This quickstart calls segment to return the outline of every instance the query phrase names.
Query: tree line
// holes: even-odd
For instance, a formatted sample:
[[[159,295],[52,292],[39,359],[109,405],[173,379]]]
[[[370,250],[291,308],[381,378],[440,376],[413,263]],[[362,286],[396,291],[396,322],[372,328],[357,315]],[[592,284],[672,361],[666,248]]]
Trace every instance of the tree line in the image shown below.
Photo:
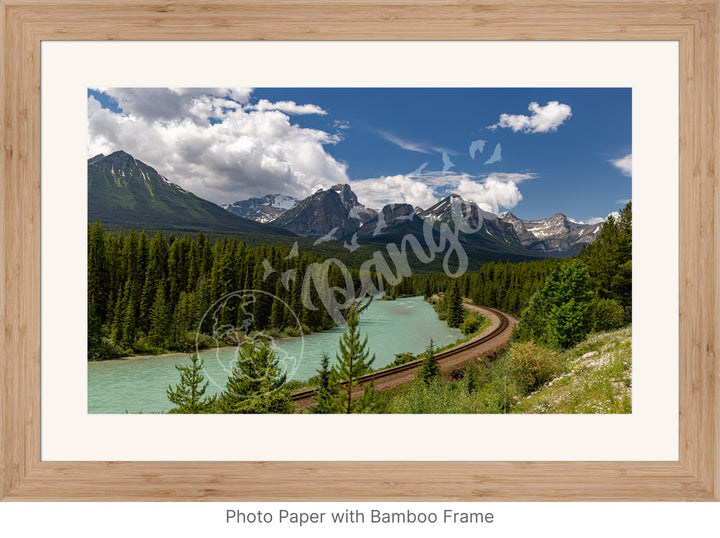
[[[264,291],[268,294],[256,294],[252,308],[253,330],[276,330],[290,336],[298,334],[298,320],[304,333],[334,327],[333,321],[324,308],[310,309],[303,307],[302,286],[305,270],[311,263],[324,261],[316,255],[298,251],[283,245],[250,246],[234,238],[224,237],[213,240],[201,232],[194,237],[169,235],[157,232],[151,238],[143,231],[107,231],[97,222],[88,227],[88,356],[91,361],[143,353],[159,353],[167,351],[185,351],[195,344],[196,333],[199,329],[202,343],[210,345],[211,319],[200,326],[203,316],[216,300],[231,292],[251,289]],[[222,312],[222,321],[240,326],[246,313],[238,304],[228,303]],[[343,275],[331,266],[330,283],[343,282]],[[311,303],[320,304],[315,291],[309,290]],[[353,280],[359,285],[358,271],[349,270]]]

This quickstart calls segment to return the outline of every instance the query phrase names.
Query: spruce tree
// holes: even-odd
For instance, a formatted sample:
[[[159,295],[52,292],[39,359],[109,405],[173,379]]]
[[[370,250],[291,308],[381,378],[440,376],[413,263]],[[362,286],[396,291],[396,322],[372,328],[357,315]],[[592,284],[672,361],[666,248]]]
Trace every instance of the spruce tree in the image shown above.
[[[338,378],[345,381],[341,394],[344,401],[344,413],[351,413],[357,409],[353,407],[352,396],[353,382],[354,378],[368,373],[375,358],[375,354],[370,358],[369,350],[367,350],[367,334],[362,341],[360,335],[358,310],[364,309],[367,305],[361,308],[354,305],[350,308],[347,318],[347,327],[339,341],[340,352],[336,356],[338,362],[336,371]]]
[[[317,390],[317,394],[316,403],[309,408],[309,412],[317,414],[330,414],[343,412],[342,402],[338,398],[339,388],[334,378],[334,374],[329,365],[329,356],[325,353],[323,353],[321,368],[317,371],[319,375],[319,386]]]
[[[124,306],[121,323],[121,329],[120,344],[126,349],[132,349],[135,340],[136,326],[136,309],[130,281],[128,280],[126,284],[123,300]]]
[[[165,288],[164,283],[161,283],[156,292],[154,302],[150,314],[150,329],[148,334],[148,338],[151,345],[160,348],[166,347],[168,336],[170,321],[170,311],[165,296]]]
[[[217,408],[218,412],[235,414],[242,413],[293,413],[294,405],[287,390],[283,388],[287,375],[279,368],[277,356],[268,342],[248,340],[240,345],[237,362],[228,378],[225,388],[218,400]]]
[[[441,369],[435,358],[434,343],[432,339],[431,339],[426,351],[426,355],[417,374],[417,379],[429,385],[440,375]]]
[[[209,411],[215,400],[215,396],[209,397],[204,396],[209,383],[207,382],[203,383],[204,377],[202,374],[203,360],[199,359],[197,353],[193,353],[190,359],[192,364],[184,366],[175,364],[175,368],[180,372],[180,383],[176,385],[174,389],[168,385],[167,394],[168,398],[175,406],[169,413],[184,413],[191,414],[205,413]]]
[[[453,282],[447,295],[447,301],[448,309],[446,321],[447,325],[451,327],[459,327],[463,321],[465,316],[465,311],[462,304],[462,298],[458,284]]]

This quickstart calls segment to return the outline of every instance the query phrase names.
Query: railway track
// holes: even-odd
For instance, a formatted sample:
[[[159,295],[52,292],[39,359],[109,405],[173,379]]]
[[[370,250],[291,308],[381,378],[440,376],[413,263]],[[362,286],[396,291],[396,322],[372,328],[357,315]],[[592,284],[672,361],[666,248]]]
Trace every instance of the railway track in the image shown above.
[[[466,358],[475,351],[479,351],[477,356],[486,355],[504,345],[509,337],[509,328],[516,323],[515,319],[500,311],[486,307],[479,307],[465,303],[468,308],[482,310],[490,313],[498,318],[499,322],[491,331],[453,348],[439,353],[434,357],[443,370],[450,369],[457,366],[457,359]],[[419,359],[400,365],[373,372],[354,379],[353,385],[359,387],[371,381],[382,381],[387,389],[407,381],[411,373],[420,368],[424,359]],[[317,389],[313,388],[291,394],[292,400],[301,407],[308,405],[314,398]],[[498,340],[497,346],[492,346],[493,340]],[[397,382],[393,382],[393,378],[397,378]],[[380,391],[385,389],[376,387]]]

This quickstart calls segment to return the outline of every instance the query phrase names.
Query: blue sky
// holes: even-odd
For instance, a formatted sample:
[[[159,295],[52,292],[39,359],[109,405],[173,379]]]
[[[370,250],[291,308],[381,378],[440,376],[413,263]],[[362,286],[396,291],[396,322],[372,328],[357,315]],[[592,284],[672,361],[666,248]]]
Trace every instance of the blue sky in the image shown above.
[[[300,197],[335,183],[349,182],[364,204],[377,208],[388,202],[405,202],[425,207],[453,191],[493,212],[509,210],[524,219],[544,218],[558,212],[586,222],[620,208],[631,196],[631,90],[622,88],[530,89],[438,88],[126,89],[89,90],[89,155],[123,149],[198,195],[220,203],[276,192]],[[475,157],[468,151],[475,140]]]

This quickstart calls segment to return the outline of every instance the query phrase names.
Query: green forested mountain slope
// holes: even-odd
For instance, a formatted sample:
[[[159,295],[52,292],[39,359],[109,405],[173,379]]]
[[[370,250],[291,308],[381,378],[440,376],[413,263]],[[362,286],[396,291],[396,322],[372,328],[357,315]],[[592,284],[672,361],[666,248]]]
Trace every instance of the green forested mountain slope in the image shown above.
[[[256,234],[295,235],[289,231],[236,216],[215,204],[200,198],[168,180],[154,169],[123,151],[118,151],[107,156],[99,155],[88,160],[88,222],[99,220],[102,224],[113,227],[190,232],[204,231],[231,234]]]

